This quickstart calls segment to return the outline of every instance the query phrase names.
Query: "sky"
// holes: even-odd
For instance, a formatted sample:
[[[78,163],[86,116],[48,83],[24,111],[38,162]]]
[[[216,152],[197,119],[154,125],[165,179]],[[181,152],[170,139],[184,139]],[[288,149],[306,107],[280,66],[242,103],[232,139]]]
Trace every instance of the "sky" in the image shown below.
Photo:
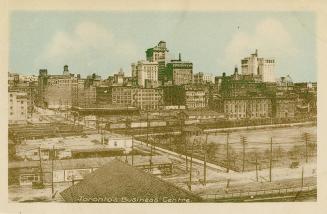
[[[70,72],[80,74],[84,77],[94,72],[105,78],[118,72],[121,67],[127,76],[131,74],[131,63],[145,59],[145,50],[155,46],[161,40],[166,41],[170,59],[178,58],[178,53],[182,54],[182,59],[193,62],[193,73],[202,72],[219,76],[223,73],[232,74],[235,66],[240,67],[241,59],[248,56],[258,50],[259,57],[276,59],[276,67],[275,72],[277,77],[290,75],[294,82],[317,80],[315,22],[315,14],[311,12],[201,12],[179,11],[174,12],[156,11],[121,12],[109,11],[78,12],[74,11],[15,11],[10,14],[10,44],[9,71],[22,74],[38,74],[39,69],[48,69],[48,74],[61,74],[66,63],[69,67]]]

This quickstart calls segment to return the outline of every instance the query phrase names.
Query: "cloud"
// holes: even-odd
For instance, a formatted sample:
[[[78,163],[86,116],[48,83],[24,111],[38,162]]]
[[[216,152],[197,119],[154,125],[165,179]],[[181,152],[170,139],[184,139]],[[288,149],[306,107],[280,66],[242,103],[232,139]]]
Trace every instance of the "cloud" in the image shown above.
[[[104,26],[93,22],[81,22],[75,26],[70,32],[61,31],[56,33],[50,40],[48,44],[44,49],[44,50],[36,60],[35,65],[39,67],[56,68],[61,67],[65,64],[72,65],[79,70],[74,73],[84,73],[85,75],[94,72],[103,72],[108,69],[107,65],[117,57],[130,58],[135,58],[137,53],[137,46],[132,41],[116,38],[112,32]],[[95,71],[94,68],[101,69],[101,71]],[[125,62],[129,64],[129,61]]]
[[[257,48],[260,56],[268,58],[276,58],[278,64],[278,58],[283,57],[291,57],[295,56],[298,50],[297,50],[292,41],[291,36],[285,28],[282,23],[275,19],[269,18],[257,23],[253,32],[253,33],[246,32],[242,31],[242,29],[233,35],[230,41],[226,46],[224,53],[224,58],[219,60],[219,65],[226,69],[231,69],[226,72],[230,72],[235,64],[240,65],[240,60],[245,57],[248,56],[256,50]]]

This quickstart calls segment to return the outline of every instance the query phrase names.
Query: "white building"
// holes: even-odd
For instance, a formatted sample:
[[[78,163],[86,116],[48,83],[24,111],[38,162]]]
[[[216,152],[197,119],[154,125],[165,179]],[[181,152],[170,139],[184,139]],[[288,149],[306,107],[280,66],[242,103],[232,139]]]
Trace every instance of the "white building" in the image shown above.
[[[158,84],[158,62],[152,62],[141,60],[143,61],[138,61],[137,64],[133,63],[132,64],[132,74],[133,78],[137,79],[137,84],[142,87],[146,87],[150,85],[154,86],[155,88]]]
[[[249,57],[247,57],[241,60],[241,64],[242,72],[243,75],[260,75],[263,82],[276,82],[275,75],[275,60],[273,59],[258,58],[258,53],[256,49],[256,52]]]
[[[38,76],[36,75],[19,75],[19,81],[22,82],[37,82],[38,80]]]
[[[214,83],[215,82],[215,78],[214,75],[210,74],[208,74],[204,73],[203,77],[203,81],[206,83]]]
[[[27,119],[27,103],[28,101],[27,94],[26,92],[10,91],[9,92],[8,100],[9,112],[9,124],[22,123],[26,123]]]
[[[87,137],[73,136],[62,139],[58,138],[41,139],[31,140],[25,140],[23,143],[16,146],[16,156],[22,159],[31,160],[40,160],[40,156],[42,160],[47,160],[51,159],[51,152],[54,151],[56,159],[61,159],[74,158],[74,154],[92,153],[116,151],[120,151],[123,153],[128,153],[132,151],[132,138],[113,134],[94,134],[92,135],[87,135]]]

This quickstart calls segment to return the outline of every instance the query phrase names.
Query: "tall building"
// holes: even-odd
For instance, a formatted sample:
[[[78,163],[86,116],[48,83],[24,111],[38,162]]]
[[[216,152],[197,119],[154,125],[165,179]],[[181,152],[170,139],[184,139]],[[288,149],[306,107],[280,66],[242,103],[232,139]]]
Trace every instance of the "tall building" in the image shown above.
[[[8,102],[9,112],[9,124],[22,123],[26,123],[27,119],[27,104],[28,100],[27,93],[25,92],[21,92],[13,90],[9,90],[9,94],[8,98],[9,98]]]
[[[165,68],[167,60],[167,56],[168,50],[166,46],[166,42],[164,41],[160,41],[156,47],[150,48],[146,50],[146,60],[150,62],[157,62],[158,64],[158,79],[161,84],[164,80],[165,75],[164,77]]]
[[[136,79],[137,80],[137,84],[138,86],[150,88],[151,87],[157,87],[158,85],[158,64],[157,62],[143,61],[138,61],[137,64],[133,63],[132,66],[132,74],[135,80]]]
[[[77,79],[81,79],[79,75],[75,76],[74,74],[70,74],[66,64],[64,67],[63,75],[48,75],[47,69],[40,69],[39,74],[38,80],[39,92],[39,105],[50,108],[67,108],[73,106],[73,100],[77,90],[79,84]]]
[[[179,54],[179,59],[177,60],[172,60],[168,63],[167,64],[165,74],[167,78],[167,81],[172,81],[170,82],[174,85],[178,85],[191,84],[193,81],[193,63],[191,62],[186,61],[182,61],[181,56],[181,54]]]
[[[254,75],[252,76],[260,75],[262,81],[265,82],[276,82],[275,75],[275,61],[276,60],[272,59],[259,58],[257,49],[254,54],[241,60],[242,74],[245,75]]]

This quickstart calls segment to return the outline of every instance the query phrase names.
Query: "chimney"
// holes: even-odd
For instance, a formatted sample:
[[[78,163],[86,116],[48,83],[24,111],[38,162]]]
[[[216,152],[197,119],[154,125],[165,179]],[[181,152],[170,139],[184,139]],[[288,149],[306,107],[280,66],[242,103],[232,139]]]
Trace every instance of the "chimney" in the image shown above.
[[[258,50],[256,48],[255,53],[255,55],[258,56]]]
[[[179,61],[181,61],[181,53],[179,53]]]

